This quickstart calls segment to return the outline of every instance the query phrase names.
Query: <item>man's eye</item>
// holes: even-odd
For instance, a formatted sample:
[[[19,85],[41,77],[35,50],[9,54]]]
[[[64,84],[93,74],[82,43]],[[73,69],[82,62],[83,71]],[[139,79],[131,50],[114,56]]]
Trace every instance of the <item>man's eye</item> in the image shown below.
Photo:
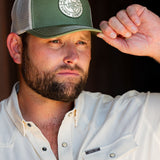
[[[63,42],[61,40],[57,39],[49,41],[49,44],[52,48],[57,49],[61,48],[63,46]]]
[[[77,43],[77,44],[81,45],[85,45],[88,44],[84,41],[80,41],[78,42]]]
[[[56,44],[61,43],[60,40],[53,40],[49,42],[52,43]]]

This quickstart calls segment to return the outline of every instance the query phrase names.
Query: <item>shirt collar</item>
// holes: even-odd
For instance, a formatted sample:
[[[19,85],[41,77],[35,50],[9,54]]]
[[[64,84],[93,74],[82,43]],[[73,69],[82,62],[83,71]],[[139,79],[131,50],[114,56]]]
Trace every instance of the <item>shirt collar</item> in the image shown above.
[[[24,137],[25,135],[25,127],[26,123],[25,120],[24,120],[19,107],[18,98],[17,94],[19,89],[19,82],[17,82],[13,87],[12,92],[9,98],[8,99],[8,103],[6,109],[10,117],[15,125],[21,133]],[[83,91],[75,101],[75,106],[72,112],[74,113],[74,119],[75,127],[77,127],[79,119],[82,109],[84,105]]]
[[[24,137],[25,135],[25,131],[24,120],[21,113],[19,106],[17,94],[17,90],[19,86],[19,82],[17,82],[14,86],[12,90],[12,92],[9,98],[8,97],[8,101],[7,104],[6,109],[10,117],[15,125]]]

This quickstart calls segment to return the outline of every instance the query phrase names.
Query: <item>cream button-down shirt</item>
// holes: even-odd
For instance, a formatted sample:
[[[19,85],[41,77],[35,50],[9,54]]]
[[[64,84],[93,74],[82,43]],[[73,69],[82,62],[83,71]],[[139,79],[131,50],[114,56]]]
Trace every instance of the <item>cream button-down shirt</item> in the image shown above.
[[[160,94],[152,93],[139,93],[135,91],[130,91],[123,95],[115,98],[99,93],[82,92],[76,100],[74,109],[66,114],[59,131],[58,138],[58,148],[59,160],[160,160]],[[16,85],[15,85],[10,97],[0,103],[0,160],[56,160],[49,143],[34,123],[25,121],[22,116],[19,108],[16,89]]]

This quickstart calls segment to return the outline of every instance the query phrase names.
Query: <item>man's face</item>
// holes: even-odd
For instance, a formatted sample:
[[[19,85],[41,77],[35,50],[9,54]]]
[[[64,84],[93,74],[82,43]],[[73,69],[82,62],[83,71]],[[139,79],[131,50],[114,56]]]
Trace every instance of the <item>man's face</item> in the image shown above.
[[[78,32],[72,33],[60,37],[48,39],[44,39],[40,38],[30,35],[27,40],[27,47],[24,51],[22,56],[22,74],[26,84],[36,92],[44,97],[58,101],[69,102],[73,101],[80,93],[83,89],[86,83],[88,75],[88,70],[91,57],[91,36],[89,31],[82,31]]]

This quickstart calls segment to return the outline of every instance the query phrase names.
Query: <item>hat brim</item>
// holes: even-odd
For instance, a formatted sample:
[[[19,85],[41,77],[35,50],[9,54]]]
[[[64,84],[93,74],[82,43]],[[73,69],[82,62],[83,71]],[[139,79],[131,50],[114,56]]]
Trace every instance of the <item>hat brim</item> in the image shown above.
[[[101,31],[101,30],[91,27],[85,26],[69,25],[65,26],[61,26],[47,27],[42,28],[34,29],[27,31],[29,33],[35,36],[42,38],[51,38],[60,36],[71,33],[79,31],[89,31],[96,34],[96,33],[100,33]]]

